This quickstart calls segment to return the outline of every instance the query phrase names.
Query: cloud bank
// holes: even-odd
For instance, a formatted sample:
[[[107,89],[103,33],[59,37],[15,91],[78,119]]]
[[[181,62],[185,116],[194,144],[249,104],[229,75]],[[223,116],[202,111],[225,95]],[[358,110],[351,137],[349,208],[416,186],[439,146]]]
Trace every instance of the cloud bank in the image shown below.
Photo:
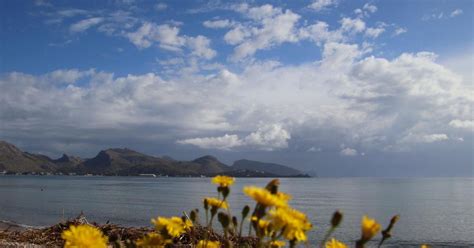
[[[21,130],[26,130],[39,139],[53,133],[71,141],[78,140],[77,133],[98,132],[105,129],[115,130],[113,134],[123,139],[134,137],[164,139],[179,145],[192,145],[207,149],[238,150],[251,150],[308,149],[323,142],[327,147],[337,147],[342,143],[365,150],[392,150],[409,149],[417,144],[449,141],[451,137],[460,137],[472,134],[472,120],[473,92],[469,82],[436,62],[436,55],[432,53],[405,53],[391,60],[372,56],[365,56],[361,47],[351,44],[328,42],[323,46],[323,59],[294,66],[285,66],[273,61],[251,63],[238,73],[224,68],[213,74],[205,75],[193,72],[166,79],[155,73],[117,77],[112,73],[89,70],[59,70],[38,76],[16,72],[3,74],[0,79],[0,117],[2,121],[1,132],[7,136],[13,136]],[[352,149],[340,153],[346,155],[353,154]],[[148,134],[142,132],[144,127],[154,133]],[[152,134],[165,132],[162,136]]]

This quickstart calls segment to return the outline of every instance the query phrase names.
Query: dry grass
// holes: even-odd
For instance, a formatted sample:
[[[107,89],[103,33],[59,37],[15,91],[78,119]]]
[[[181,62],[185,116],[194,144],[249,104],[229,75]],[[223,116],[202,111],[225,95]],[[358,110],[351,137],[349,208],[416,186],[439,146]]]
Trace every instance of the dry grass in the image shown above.
[[[37,229],[15,230],[6,230],[0,231],[0,246],[3,247],[63,247],[64,241],[61,237],[61,233],[69,228],[70,225],[89,224],[94,226],[101,230],[108,237],[111,244],[115,244],[119,243],[128,247],[133,247],[133,241],[137,240],[149,232],[153,231],[153,228],[143,227],[125,227],[109,223],[103,224],[94,223],[89,223],[83,215],[81,215],[74,219],[59,223],[49,227]],[[256,237],[245,237],[231,236],[226,239],[218,233],[201,226],[195,226],[188,232],[174,239],[174,243],[171,247],[191,247],[199,241],[207,236],[209,240],[217,240],[223,243],[231,242],[237,247],[255,247],[257,243]]]

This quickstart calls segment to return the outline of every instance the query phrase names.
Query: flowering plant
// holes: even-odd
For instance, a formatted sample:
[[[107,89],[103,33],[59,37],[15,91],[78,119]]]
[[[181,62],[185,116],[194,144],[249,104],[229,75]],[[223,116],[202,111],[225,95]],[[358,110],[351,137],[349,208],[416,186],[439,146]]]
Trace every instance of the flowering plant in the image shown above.
[[[175,216],[170,218],[160,217],[150,220],[154,225],[154,231],[148,233],[139,239],[128,243],[123,247],[145,247],[150,248],[183,247],[181,241],[184,236],[194,232],[198,229],[202,231],[197,239],[185,247],[207,248],[232,247],[252,247],[263,248],[294,247],[300,243],[304,244],[308,247],[317,247],[317,245],[308,243],[308,233],[313,227],[307,215],[295,209],[290,205],[291,195],[278,191],[279,185],[279,180],[275,179],[271,181],[263,188],[252,186],[244,187],[243,192],[256,202],[253,208],[247,205],[243,207],[240,218],[232,214],[227,200],[235,180],[231,177],[218,175],[212,179],[212,183],[217,185],[217,197],[207,197],[203,199],[203,207],[205,214],[205,223],[201,223],[199,219],[199,209],[195,209],[189,212],[189,216],[185,211],[182,217]],[[98,229],[89,225],[72,226],[61,234],[65,242],[65,247],[85,248],[90,247],[108,247],[108,238]],[[400,216],[396,215],[391,220],[387,228],[380,232],[381,227],[377,221],[367,216],[362,217],[360,239],[355,242],[356,248],[362,248],[379,233],[383,235],[378,246],[382,246],[384,242],[391,237],[391,231]],[[334,230],[339,226],[343,219],[343,214],[337,210],[332,217],[329,230],[318,245],[323,248],[345,248],[349,246],[332,237]],[[223,236],[216,236],[213,228],[213,224],[216,217],[222,228]],[[248,223],[248,237],[242,237],[243,227]],[[251,238],[256,241],[250,245],[242,242],[243,238]],[[121,244],[115,244],[114,247],[122,247]],[[421,247],[429,247],[425,245]]]

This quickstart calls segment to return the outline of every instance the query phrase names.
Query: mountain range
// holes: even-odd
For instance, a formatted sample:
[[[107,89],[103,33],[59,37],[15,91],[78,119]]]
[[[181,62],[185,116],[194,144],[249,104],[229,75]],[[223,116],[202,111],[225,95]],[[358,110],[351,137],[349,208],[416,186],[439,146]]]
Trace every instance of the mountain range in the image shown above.
[[[133,176],[147,174],[152,174],[166,176],[213,176],[218,174],[239,177],[306,177],[309,176],[297,170],[284,165],[248,160],[244,159],[235,161],[232,166],[227,165],[221,162],[215,157],[208,155],[189,161],[185,161],[175,160],[167,156],[161,157],[150,156],[127,148],[113,148],[100,151],[95,157],[86,159],[65,154],[57,159],[52,159],[44,155],[28,153],[21,150],[14,145],[4,141],[0,141],[0,172],[9,173],[21,173],[26,174],[31,173],[72,174],[86,175],[84,174],[106,175]]]

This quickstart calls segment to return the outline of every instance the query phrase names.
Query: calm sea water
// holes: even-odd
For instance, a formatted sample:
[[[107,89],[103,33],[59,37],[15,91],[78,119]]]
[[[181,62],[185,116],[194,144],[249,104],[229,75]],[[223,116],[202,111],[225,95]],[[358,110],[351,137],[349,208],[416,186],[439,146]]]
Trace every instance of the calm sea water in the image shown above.
[[[321,178],[290,178],[281,180],[281,190],[293,195],[292,205],[309,215],[315,227],[309,236],[313,243],[321,238],[328,227],[329,220],[334,210],[340,209],[345,215],[341,228],[334,234],[343,241],[351,242],[357,239],[360,231],[359,226],[361,215],[366,214],[375,218],[385,226],[393,214],[400,214],[401,218],[393,232],[395,237],[387,243],[392,247],[406,247],[427,243],[437,247],[474,247],[474,178],[418,178],[414,179],[340,178],[325,179]],[[44,226],[54,224],[63,218],[71,218],[83,211],[90,221],[104,222],[109,221],[125,225],[144,226],[150,225],[150,218],[159,215],[165,216],[180,215],[184,211],[201,206],[201,199],[206,196],[215,196],[215,187],[209,183],[210,178],[149,178],[125,177],[0,176],[0,219],[33,226]],[[270,179],[239,178],[233,187],[230,201],[234,213],[240,213],[241,206],[252,203],[241,191],[244,185],[264,186]]]

